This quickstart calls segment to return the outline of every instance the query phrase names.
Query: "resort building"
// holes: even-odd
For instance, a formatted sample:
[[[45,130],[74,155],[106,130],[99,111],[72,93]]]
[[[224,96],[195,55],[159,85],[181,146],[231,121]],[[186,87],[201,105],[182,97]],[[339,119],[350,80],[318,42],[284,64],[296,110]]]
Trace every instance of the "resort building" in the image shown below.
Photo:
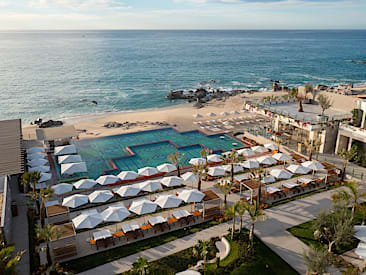
[[[366,100],[359,100],[356,107],[353,111],[353,116],[352,123],[348,121],[340,123],[335,151],[335,153],[343,149],[350,150],[353,144],[357,143],[361,145],[359,149],[366,149],[366,128],[365,130],[366,124]]]
[[[319,140],[319,147],[318,151],[321,153],[333,153],[335,149],[338,129],[340,122],[350,119],[350,113],[336,109],[328,109],[325,116],[321,116],[321,108],[316,102],[308,103],[303,102],[303,106],[304,112],[298,112],[298,104],[297,100],[284,100],[280,101],[262,102],[253,103],[249,102],[244,106],[248,111],[264,115],[271,119],[272,128],[261,132],[267,138],[274,140],[281,139],[281,144],[285,145],[293,150],[302,153],[307,153],[306,145],[308,141],[315,141]]]
[[[36,135],[38,140],[44,142],[46,149],[48,149],[52,150],[56,146],[69,145],[72,138],[78,137],[78,133],[73,125],[65,125],[65,126],[46,128],[42,128],[36,129]]]

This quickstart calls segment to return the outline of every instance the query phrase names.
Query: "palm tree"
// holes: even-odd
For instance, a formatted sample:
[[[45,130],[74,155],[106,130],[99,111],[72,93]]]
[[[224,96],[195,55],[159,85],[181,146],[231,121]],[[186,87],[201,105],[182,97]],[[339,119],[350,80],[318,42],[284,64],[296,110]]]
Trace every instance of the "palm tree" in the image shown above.
[[[144,257],[140,257],[132,264],[133,268],[134,271],[141,275],[146,275],[148,271],[149,267],[149,263],[148,263],[147,259],[143,258]]]
[[[261,167],[254,169],[251,172],[251,177],[256,180],[258,181],[258,186],[257,199],[257,203],[260,204],[261,200],[262,190],[261,188],[262,184],[262,180],[267,174],[266,170],[265,170]]]
[[[225,214],[228,218],[232,218],[233,220],[232,228],[231,233],[231,237],[232,241],[234,239],[235,227],[235,220],[236,214],[238,210],[239,204],[239,202],[235,202],[231,208],[227,208]]]
[[[337,152],[338,155],[344,160],[344,164],[342,172],[342,176],[341,181],[343,181],[345,176],[346,168],[347,165],[349,161],[356,157],[358,153],[356,149],[354,147],[350,147],[352,148],[348,151],[345,149],[343,149]]]
[[[52,257],[51,259],[49,244],[51,240],[59,239],[61,237],[62,233],[59,228],[55,228],[54,225],[49,224],[42,227],[37,224],[36,227],[36,234],[39,241],[44,241],[46,244],[46,250],[45,248],[47,258],[48,266],[52,265]]]
[[[177,151],[173,154],[169,155],[167,159],[168,159],[169,163],[170,162],[177,167],[177,172],[179,178],[180,176],[180,163],[183,158],[184,158],[184,154],[179,152],[180,151]]]
[[[54,194],[54,190],[50,187],[49,186],[41,190],[40,192],[41,202],[40,213],[41,225],[44,226],[45,212],[45,202],[49,201],[53,196]]]
[[[15,246],[12,245],[8,246],[4,246],[4,244],[1,244],[0,257],[0,274],[9,275],[13,275],[17,274],[17,272],[16,267],[25,251],[21,251],[16,253],[16,255],[14,255]]]
[[[238,204],[237,212],[239,216],[240,220],[239,233],[241,233],[242,229],[243,220],[243,216],[247,210],[246,206],[244,201],[239,201]]]
[[[253,241],[254,232],[254,228],[255,222],[259,221],[260,220],[264,220],[266,219],[266,215],[263,210],[260,206],[256,201],[253,201],[253,204],[247,203],[249,202],[244,202],[244,206],[248,212],[251,219],[251,223],[249,236],[249,240]]]
[[[236,151],[232,151],[228,153],[223,155],[223,159],[224,163],[229,163],[231,167],[230,174],[231,184],[235,183],[234,182],[234,165],[244,159],[243,158],[243,157],[239,155],[238,155]]]
[[[278,136],[275,137],[275,142],[277,146],[278,152],[279,154],[280,152],[280,146],[282,142],[281,138]]]
[[[193,247],[193,255],[194,255],[199,258],[203,260],[203,264],[204,266],[203,270],[205,270],[205,266],[207,261],[208,255],[210,251],[210,246],[208,242],[205,242],[201,240],[198,240],[198,244],[197,245]]]
[[[207,160],[208,155],[212,154],[212,150],[208,148],[204,148],[206,149],[201,150],[200,154],[202,158],[204,158],[206,161],[206,165],[208,165],[208,158]]]
[[[197,189],[200,190],[201,190],[201,186],[202,178],[206,172],[207,168],[208,167],[204,164],[198,164],[196,165],[192,165],[192,171],[198,178]]]
[[[226,208],[227,204],[227,195],[230,194],[232,186],[232,185],[229,181],[225,180],[221,180],[223,181],[217,183],[216,185],[217,189],[218,187],[224,195],[224,208]]]
[[[311,161],[312,159],[313,152],[316,150],[320,150],[318,149],[321,144],[322,143],[320,139],[317,139],[316,141],[309,139],[308,139],[304,141],[306,147],[309,154],[308,156],[308,160]]]
[[[33,192],[36,192],[36,185],[39,181],[41,178],[41,173],[38,171],[35,171],[31,172],[27,172],[22,175],[21,182],[23,185],[29,187],[27,186],[31,185],[33,189]]]
[[[343,185],[349,190],[340,190],[336,192],[336,193],[332,195],[332,201],[335,202],[345,201],[347,204],[352,204],[352,214],[354,214],[356,208],[361,209],[362,207],[358,200],[361,198],[366,196],[366,193],[360,193],[359,187],[358,183],[354,180],[353,181],[347,182]]]

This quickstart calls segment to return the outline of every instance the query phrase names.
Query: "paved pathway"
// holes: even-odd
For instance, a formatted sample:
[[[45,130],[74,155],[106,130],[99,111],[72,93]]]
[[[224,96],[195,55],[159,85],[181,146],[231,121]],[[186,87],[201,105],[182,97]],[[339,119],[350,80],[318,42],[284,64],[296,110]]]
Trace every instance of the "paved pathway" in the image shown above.
[[[286,229],[315,218],[318,212],[331,206],[330,194],[335,191],[327,191],[311,196],[275,207],[266,210],[267,220],[256,224],[255,233],[262,241],[272,249],[301,274],[305,274],[306,270],[302,255],[306,245],[286,231]],[[139,257],[144,257],[151,261],[157,260],[195,245],[198,240],[207,240],[213,237],[220,236],[226,233],[231,224],[229,223],[224,223],[174,241],[141,252],[100,266],[82,273],[84,275],[88,274],[92,275],[121,273],[130,269],[133,262]],[[248,220],[246,216],[244,226],[249,227]],[[231,195],[229,199],[231,200],[235,199],[235,195]]]

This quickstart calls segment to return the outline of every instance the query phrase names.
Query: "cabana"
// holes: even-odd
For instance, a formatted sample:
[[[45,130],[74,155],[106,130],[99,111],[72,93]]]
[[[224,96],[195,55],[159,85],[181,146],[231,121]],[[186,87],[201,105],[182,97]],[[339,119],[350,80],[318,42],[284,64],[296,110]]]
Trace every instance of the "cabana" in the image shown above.
[[[107,190],[98,190],[93,192],[88,196],[90,204],[91,203],[102,203],[107,201],[114,197],[111,191]]]
[[[138,187],[133,185],[129,185],[127,186],[123,186],[119,188],[116,190],[115,191],[119,196],[124,197],[129,197],[136,196],[141,190],[142,189]]]
[[[101,176],[95,181],[99,184],[105,186],[103,185],[108,185],[113,184],[120,180],[120,178],[116,176],[112,175],[103,175],[105,176]]]
[[[202,214],[204,219],[210,219],[216,217],[214,216],[219,216],[223,213],[221,213],[222,205],[222,201],[220,197],[214,192],[212,191],[213,190],[203,191],[204,197],[201,204],[202,204],[202,213],[199,212],[201,211],[196,211],[191,214],[194,216],[198,216]]]
[[[75,145],[64,145],[66,146],[61,146],[55,147],[54,151],[54,155],[57,156],[68,155],[72,154],[76,154],[77,152]]]
[[[123,171],[119,173],[118,176],[121,180],[132,180],[136,179],[139,175],[136,172],[132,171]]]
[[[80,155],[65,155],[63,156],[59,156],[58,159],[58,163],[60,164],[75,163],[82,162],[82,159]]]
[[[184,180],[181,178],[177,176],[172,176],[170,177],[165,177],[162,179],[161,180],[161,184],[162,184],[167,187],[171,187],[178,186],[182,185]]]
[[[207,161],[210,163],[216,163],[224,161],[222,160],[222,156],[217,154],[212,154],[207,156]]]
[[[76,240],[76,233],[73,225],[70,221],[68,223],[56,225],[53,225],[52,230],[57,232],[58,238],[55,236],[51,239],[50,244],[50,248],[52,257],[54,261],[57,261],[66,258],[72,257],[77,255]]]
[[[177,167],[175,165],[167,163],[157,166],[158,171],[161,172],[169,173],[177,170]]]
[[[94,180],[90,179],[82,179],[74,183],[73,184],[76,189],[88,189],[93,187],[98,183]]]
[[[240,196],[242,193],[242,186],[250,191],[250,202],[252,202],[253,198],[253,191],[258,190],[259,186],[259,184],[261,184],[261,188],[263,188],[266,186],[262,183],[261,183],[254,179],[250,179],[250,180],[242,182],[240,182]]]
[[[70,220],[69,213],[69,208],[60,204],[56,203],[58,204],[49,205],[45,207],[46,213],[46,224],[58,224],[69,221]]]
[[[56,185],[51,186],[51,187],[54,191],[55,196],[56,195],[59,195],[67,193],[72,191],[73,190],[73,186],[74,185],[65,183],[61,183]]]
[[[155,175],[159,173],[158,169],[154,167],[146,167],[138,169],[138,174],[144,176],[150,176]]]
[[[61,164],[61,174],[64,175],[72,175],[78,173],[86,173],[87,171],[86,163],[84,162],[80,162],[78,163],[73,163]]]

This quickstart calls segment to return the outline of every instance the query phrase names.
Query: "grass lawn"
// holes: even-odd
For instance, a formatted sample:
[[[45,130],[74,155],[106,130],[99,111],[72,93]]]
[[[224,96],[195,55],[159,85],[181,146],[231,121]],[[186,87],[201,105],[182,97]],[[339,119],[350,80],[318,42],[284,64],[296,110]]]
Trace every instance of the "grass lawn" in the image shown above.
[[[314,237],[313,232],[314,234],[313,226],[314,220],[301,224],[290,228],[289,227],[288,231],[307,245],[313,245],[316,247],[321,247],[322,245],[319,241],[315,240]],[[357,247],[359,241],[355,238],[354,237],[352,241],[349,245],[339,248],[341,249],[336,249],[338,248],[334,247],[334,252],[337,254],[342,254],[347,251],[351,250]],[[354,224],[361,224],[362,220],[362,216],[361,212],[356,210],[355,213],[354,220]]]
[[[215,221],[209,221],[190,228],[182,229],[164,234],[159,236],[118,247],[105,251],[97,253],[66,262],[61,264],[65,269],[73,272],[78,273],[95,267],[136,253],[147,249],[161,245],[165,243],[170,242],[179,238],[198,232],[207,228],[219,224]]]

